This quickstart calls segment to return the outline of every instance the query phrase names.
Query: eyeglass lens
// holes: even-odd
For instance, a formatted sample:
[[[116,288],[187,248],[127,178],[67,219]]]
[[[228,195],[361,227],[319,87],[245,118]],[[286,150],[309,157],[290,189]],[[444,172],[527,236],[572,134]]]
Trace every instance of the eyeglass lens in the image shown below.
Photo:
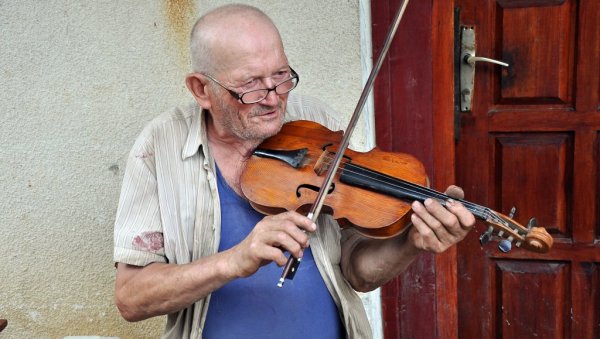
[[[296,87],[298,82],[297,77],[293,77],[280,83],[271,89],[259,89],[246,92],[240,95],[240,99],[245,103],[255,103],[260,101],[267,97],[267,96],[270,91],[274,91],[278,94],[284,94],[289,92]]]

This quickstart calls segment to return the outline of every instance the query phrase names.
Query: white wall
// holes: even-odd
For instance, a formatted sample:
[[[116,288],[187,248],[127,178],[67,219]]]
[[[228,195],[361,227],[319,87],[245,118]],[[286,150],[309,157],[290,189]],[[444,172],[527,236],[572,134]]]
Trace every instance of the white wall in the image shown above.
[[[163,318],[130,325],[121,319],[113,304],[114,269],[112,259],[112,228],[126,157],[135,137],[149,120],[170,107],[190,100],[183,79],[188,70],[187,38],[190,27],[199,12],[230,1],[177,0],[79,1],[57,0],[2,0],[0,4],[0,209],[0,318],[8,318],[9,324],[2,334],[3,338],[61,338],[68,335],[99,335],[126,338],[156,338],[163,328]],[[278,0],[244,1],[266,11],[280,27],[291,63],[301,76],[300,86],[296,91],[320,97],[344,114],[344,120],[348,119],[360,94],[361,86],[359,1]],[[356,139],[364,144],[366,139],[359,128]]]

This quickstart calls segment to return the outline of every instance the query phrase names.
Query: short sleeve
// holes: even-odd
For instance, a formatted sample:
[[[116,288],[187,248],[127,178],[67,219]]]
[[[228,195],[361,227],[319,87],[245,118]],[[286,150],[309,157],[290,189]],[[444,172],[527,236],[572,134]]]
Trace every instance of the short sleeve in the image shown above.
[[[114,261],[139,266],[144,266],[153,262],[166,262],[164,247],[163,230],[160,215],[155,165],[155,156],[153,146],[144,136],[140,136],[136,142],[129,155],[124,177],[115,221],[114,236],[114,250],[113,257]]]

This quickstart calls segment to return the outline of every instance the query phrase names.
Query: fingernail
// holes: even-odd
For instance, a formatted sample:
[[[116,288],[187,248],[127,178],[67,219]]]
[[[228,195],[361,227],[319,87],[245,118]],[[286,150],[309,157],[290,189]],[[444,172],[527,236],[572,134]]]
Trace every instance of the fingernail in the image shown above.
[[[447,199],[446,203],[448,206],[452,206],[456,203],[455,202],[452,198],[448,198],[450,199]]]
[[[432,200],[431,198],[427,198],[424,202],[424,205],[427,206],[431,205],[432,201]]]
[[[315,225],[317,224],[313,222],[311,225],[311,230],[314,230],[312,231],[316,230],[317,226]]]

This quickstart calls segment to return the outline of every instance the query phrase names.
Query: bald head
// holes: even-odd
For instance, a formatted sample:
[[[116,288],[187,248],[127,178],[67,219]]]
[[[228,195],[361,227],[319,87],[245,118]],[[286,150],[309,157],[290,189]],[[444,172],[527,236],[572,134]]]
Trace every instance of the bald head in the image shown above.
[[[279,32],[270,18],[263,12],[255,7],[239,4],[235,4],[219,7],[207,13],[198,19],[191,32],[190,43],[192,71],[213,74],[232,66],[238,58],[242,57],[247,53],[259,49],[269,49],[276,53],[283,54],[283,46]]]

